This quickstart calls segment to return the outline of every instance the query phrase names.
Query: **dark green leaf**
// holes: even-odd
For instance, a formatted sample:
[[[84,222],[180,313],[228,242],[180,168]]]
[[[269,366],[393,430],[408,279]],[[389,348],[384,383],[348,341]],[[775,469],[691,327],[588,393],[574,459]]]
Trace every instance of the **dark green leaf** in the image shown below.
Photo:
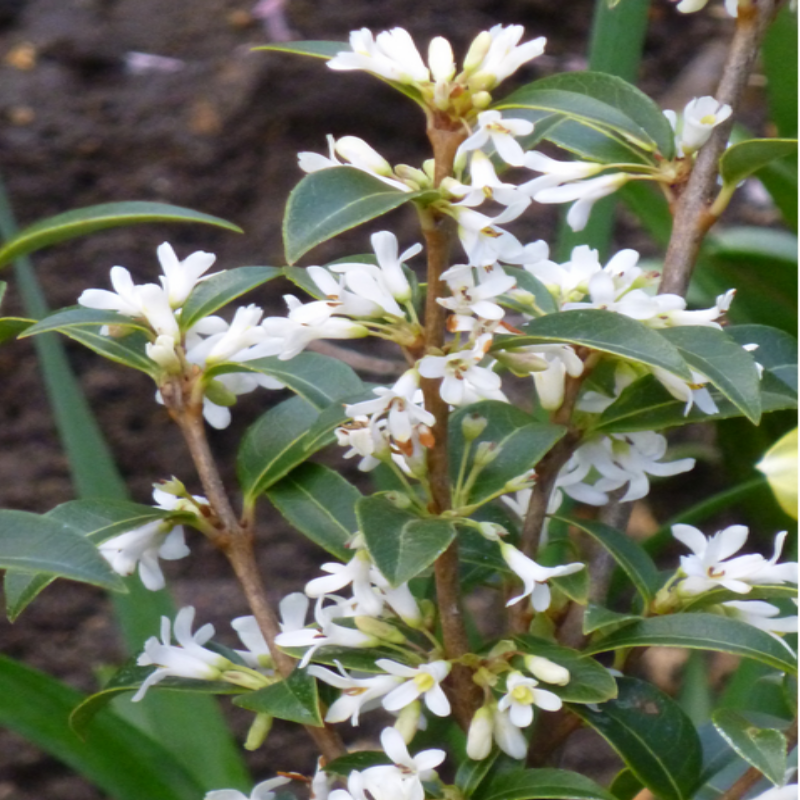
[[[28,605],[49,585],[57,578],[49,573],[35,573],[19,571],[9,569],[4,573],[3,582],[3,589],[6,607],[6,615],[10,622],[14,622]]]
[[[766,372],[778,379],[796,394],[798,387],[798,355],[797,340],[784,332],[764,325],[737,325],[727,329],[728,335],[741,346],[748,344],[759,344],[754,353],[755,360],[764,367]]]
[[[315,727],[323,727],[319,704],[316,681],[304,670],[296,669],[285,679],[272,685],[238,697],[233,701],[235,705],[257,712],[270,714],[277,718]]]
[[[56,507],[46,514],[47,518],[57,521],[68,526],[75,532],[95,543],[102,542],[112,537],[174,514],[162,508],[120,500],[87,499],[70,501]]]
[[[661,583],[658,570],[651,558],[639,544],[624,534],[600,522],[578,519],[570,519],[565,521],[592,537],[607,550],[629,577],[646,604],[652,600]]]
[[[81,694],[50,677],[0,656],[0,682],[4,688],[0,695],[0,724],[24,737],[87,778],[105,794],[118,800],[141,800],[146,797],[161,800],[195,800],[214,787],[191,775],[175,756],[141,731],[107,710],[98,715],[86,731],[88,743],[78,738],[68,725],[69,712],[84,699]]]
[[[0,514],[0,567],[19,571],[42,572],[100,586],[118,591],[124,591],[124,585],[120,577],[113,572],[93,545],[61,523],[29,512],[4,510]]]
[[[594,710],[586,706],[576,706],[571,709],[606,739],[622,758],[633,773],[655,796],[664,800],[686,800],[691,794],[702,767],[702,753],[699,737],[690,720],[674,701],[651,684],[637,679],[624,677],[618,679],[619,696]]]
[[[628,768],[624,768],[616,775],[609,788],[611,792],[617,800],[633,800],[640,792],[644,788],[642,783],[633,774]]]
[[[765,632],[739,620],[707,613],[691,613],[649,618],[625,627],[590,645],[586,652],[592,654],[625,647],[654,646],[681,647],[730,653],[758,661],[781,671],[797,674],[797,666],[794,658],[783,644]]]
[[[605,631],[605,629],[615,629],[620,627],[625,624],[637,621],[643,618],[637,615],[615,612],[603,607],[592,604],[588,604],[585,611],[583,622],[583,632],[588,635],[597,631]]]
[[[312,463],[306,463],[296,468],[283,479],[272,485],[266,491],[267,496],[289,522],[310,539],[341,560],[348,561],[353,552],[347,550],[346,543],[359,528],[354,508],[362,493],[338,473],[324,466]]]
[[[755,424],[759,422],[761,415],[759,376],[752,356],[722,331],[714,328],[701,326],[683,326],[662,330],[662,335],[676,347],[689,365],[707,377],[711,383],[745,415]]]
[[[557,769],[528,769],[499,775],[482,785],[473,796],[473,800],[572,800],[613,800],[613,795],[590,779],[574,772]]]
[[[113,312],[80,307],[72,307],[51,314],[30,327],[22,338],[50,331],[56,331],[64,333],[73,328],[94,328],[102,326],[114,326],[126,329],[134,329],[148,332],[149,328],[144,322]]]
[[[432,564],[447,548],[455,536],[455,527],[452,522],[442,519],[422,518],[410,511],[396,507],[384,493],[360,499],[356,506],[357,518],[371,556],[382,573],[393,586],[399,586],[417,575]]]
[[[465,797],[473,797],[497,760],[499,751],[495,746],[488,756],[482,760],[476,761],[467,757],[460,761],[454,781]]]
[[[490,442],[496,445],[497,457],[483,469],[468,498],[468,503],[479,503],[504,488],[507,482],[522,475],[533,468],[538,462],[566,432],[564,427],[536,422],[533,417],[509,404],[498,401],[482,401],[462,408],[452,415],[449,424],[449,436],[451,444],[450,471],[452,482],[457,479],[465,444],[462,428],[463,419],[475,415],[485,418],[488,424],[482,433],[474,440],[472,454],[479,442]]]
[[[180,321],[182,330],[188,330],[202,318],[211,314],[242,295],[282,274],[282,268],[257,266],[247,266],[220,272],[197,284],[186,300],[181,310]]]
[[[238,371],[256,372],[279,380],[318,409],[322,410],[335,401],[363,391],[364,386],[361,380],[352,368],[343,362],[325,355],[311,352],[303,352],[288,360],[281,360],[277,357],[268,357],[235,364],[224,364],[207,371],[206,375],[210,378],[220,374]]]
[[[519,296],[519,292],[527,292],[532,296],[538,310],[547,314],[558,312],[558,306],[553,296],[542,283],[524,268],[504,266],[504,271],[509,275],[515,278],[517,282],[515,289],[506,294],[503,303],[524,313],[531,313],[533,304],[524,302]]]
[[[289,280],[296,286],[304,291],[311,296],[318,300],[324,298],[324,296],[319,288],[310,276],[307,269],[302,267],[285,266],[283,270],[285,277]]]
[[[335,56],[340,52],[348,52],[352,50],[348,42],[324,41],[302,41],[296,42],[275,43],[251,48],[256,51],[269,50],[309,56],[325,59],[329,59]]]
[[[220,218],[188,209],[163,203],[131,201],[96,205],[74,210],[44,219],[25,229],[7,241],[0,251],[0,268],[20,257],[55,243],[109,228],[153,222],[192,222],[212,225],[241,233],[241,228]]]
[[[0,342],[6,341],[15,338],[36,322],[36,320],[18,317],[6,317],[0,319]]]
[[[390,764],[391,761],[387,755],[381,751],[357,751],[342,756],[325,765],[324,770],[329,774],[339,775],[345,778],[349,776],[352,771],[361,771],[370,767]]]
[[[388,185],[372,175],[352,167],[333,167],[306,175],[290,194],[286,208],[283,227],[284,242],[288,263],[293,264],[304,254],[317,245],[343,232],[384,214],[405,203],[422,196],[425,192],[404,192]]]
[[[719,709],[712,714],[713,723],[721,735],[740,756],[757,769],[775,785],[783,785],[787,766],[787,740],[780,731],[770,728],[761,728],[750,723],[744,716],[730,709]]]
[[[547,689],[555,693],[566,702],[579,703],[602,703],[617,696],[617,688],[615,680],[606,668],[592,658],[586,657],[577,651],[533,636],[521,635],[513,639],[522,652],[544,657],[565,668],[570,671],[570,681],[564,686],[545,684]]]
[[[731,145],[723,154],[720,160],[720,174],[724,187],[733,190],[740,182],[771,162],[797,152],[797,139],[753,139]]]
[[[662,368],[686,380],[691,380],[690,371],[678,350],[657,332],[626,316],[599,309],[579,309],[560,312],[535,319],[523,326],[523,336],[496,337],[492,350],[520,347],[528,345],[561,343],[581,346],[622,358]]]

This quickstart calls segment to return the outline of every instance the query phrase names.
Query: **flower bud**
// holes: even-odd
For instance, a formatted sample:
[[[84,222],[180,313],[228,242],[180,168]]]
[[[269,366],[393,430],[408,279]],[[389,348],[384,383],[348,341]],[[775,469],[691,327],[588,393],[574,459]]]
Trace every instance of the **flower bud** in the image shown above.
[[[469,727],[466,749],[468,757],[474,760],[483,760],[490,754],[492,747],[493,713],[490,706],[483,706],[475,712]]]
[[[477,445],[474,458],[474,462],[476,466],[485,467],[497,458],[501,451],[502,447],[495,442],[484,441]]]
[[[397,508],[402,509],[408,509],[412,503],[411,499],[407,494],[396,491],[389,491],[385,496],[388,501]]]
[[[375,150],[366,141],[354,136],[344,136],[336,142],[335,149],[338,154],[353,164],[379,175],[386,177],[393,177],[393,170],[388,161]]]
[[[450,81],[454,77],[456,68],[455,66],[452,48],[448,40],[438,36],[431,40],[429,47],[428,60],[429,65],[433,79],[437,82],[445,82]]]
[[[462,432],[465,439],[468,442],[475,440],[485,429],[488,424],[488,420],[484,417],[475,413],[465,415],[462,421]]]
[[[395,723],[394,727],[401,735],[404,741],[407,745],[411,742],[418,729],[421,713],[421,705],[419,701],[414,701],[403,708],[400,712]]]
[[[487,539],[491,541],[499,541],[501,537],[505,536],[509,533],[503,526],[496,523],[488,522],[479,522],[478,527],[481,534]]]
[[[483,109],[488,108],[492,101],[492,95],[486,90],[474,93],[472,97],[472,104],[475,109]]]
[[[469,74],[480,67],[487,55],[493,41],[493,37],[489,31],[483,31],[472,42],[463,62],[463,68],[464,74]]]
[[[570,679],[570,672],[562,666],[553,662],[546,658],[540,656],[530,655],[524,656],[524,663],[527,670],[536,678],[544,682],[562,686],[568,683]]]
[[[250,751],[255,751],[264,743],[271,729],[273,721],[273,716],[265,712],[258,712],[255,717],[248,732],[246,740],[244,744],[244,748]]]
[[[368,616],[356,616],[354,620],[357,628],[363,633],[381,640],[395,644],[403,644],[407,641],[405,636],[394,626],[384,621]]]
[[[182,368],[180,361],[175,351],[175,340],[172,336],[166,335],[159,335],[156,339],[154,343],[147,343],[145,346],[146,355],[166,371],[172,374],[179,374]]]

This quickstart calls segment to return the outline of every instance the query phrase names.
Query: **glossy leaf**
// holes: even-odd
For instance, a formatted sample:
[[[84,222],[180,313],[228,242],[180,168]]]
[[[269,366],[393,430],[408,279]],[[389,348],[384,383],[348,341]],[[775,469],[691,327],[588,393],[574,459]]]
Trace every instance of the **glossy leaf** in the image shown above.
[[[701,326],[682,326],[662,330],[662,335],[676,347],[689,365],[707,377],[713,385],[747,417],[756,425],[761,416],[761,407],[759,377],[753,356],[719,329]]]
[[[473,797],[484,780],[496,762],[500,751],[494,746],[489,755],[481,760],[473,760],[468,757],[461,759],[454,780],[455,785],[459,788],[465,797]]]
[[[283,274],[282,268],[259,266],[247,266],[220,272],[198,283],[187,298],[181,310],[180,321],[182,330],[187,330],[204,317],[210,315],[233,300],[275,278]]]
[[[456,481],[465,445],[462,424],[466,417],[476,415],[487,419],[487,427],[473,442],[471,454],[480,442],[490,442],[496,446],[497,457],[483,469],[468,498],[470,503],[477,503],[501,490],[507,482],[522,475],[533,468],[538,462],[566,432],[564,427],[536,422],[534,418],[512,405],[498,401],[482,401],[462,408],[452,415],[449,423],[451,480]]]
[[[674,701],[654,686],[644,681],[625,677],[618,679],[619,697],[603,704],[596,710],[586,706],[575,706],[571,709],[602,736],[623,759],[633,774],[657,797],[667,800],[688,800],[702,768],[702,752],[699,738],[691,721]]]
[[[114,312],[93,309],[77,306],[56,312],[46,317],[30,327],[22,338],[50,331],[55,331],[65,333],[72,328],[95,328],[108,325],[133,330],[149,331],[148,326],[143,322]]]
[[[345,778],[349,776],[352,771],[360,771],[374,766],[391,764],[391,759],[382,751],[356,751],[337,758],[324,766],[324,770],[329,774],[339,775]]]
[[[19,734],[64,763],[96,785],[102,793],[117,800],[140,800],[145,797],[163,800],[195,800],[213,787],[192,776],[174,755],[140,730],[107,710],[98,715],[85,732],[88,743],[77,737],[67,724],[70,711],[83,700],[83,695],[46,675],[0,655],[0,682],[4,688],[0,695],[0,725]]]
[[[90,234],[100,230],[135,224],[159,222],[189,222],[206,224],[241,233],[241,228],[220,218],[188,209],[163,203],[131,201],[96,205],[70,211],[42,220],[30,226],[8,240],[0,250],[0,268],[20,257],[61,241]]]
[[[796,661],[782,643],[763,631],[741,621],[709,613],[691,613],[649,618],[626,626],[589,646],[586,652],[592,654],[628,647],[651,646],[680,647],[729,653],[758,661],[783,672],[797,673]]]
[[[532,295],[539,310],[547,314],[558,312],[558,306],[553,296],[542,283],[529,272],[521,267],[512,267],[504,266],[504,272],[517,280],[516,287],[504,296],[503,303],[522,312],[531,313],[531,304],[522,302],[518,297],[518,292],[526,292]]]
[[[522,327],[523,335],[511,337],[496,337],[492,350],[519,347],[528,345],[561,343],[585,347],[625,359],[663,368],[687,380],[691,378],[688,367],[676,347],[655,331],[626,316],[598,309],[577,309],[549,315],[531,321]]]
[[[339,360],[318,353],[303,352],[288,360],[281,360],[277,357],[267,357],[234,364],[224,364],[206,371],[209,378],[235,371],[256,372],[276,379],[321,411],[335,401],[355,394],[365,389],[362,381],[351,367]]]
[[[352,50],[349,43],[332,41],[293,41],[263,45],[251,48],[255,51],[272,51],[283,52],[320,58],[327,60],[336,56],[339,52]]]
[[[234,704],[252,711],[270,714],[277,718],[315,727],[322,727],[323,723],[320,711],[316,681],[305,670],[295,669],[288,678],[259,690],[245,694],[233,700]]]
[[[740,182],[771,162],[797,152],[797,139],[753,139],[731,145],[723,154],[720,160],[720,175],[725,187],[735,188]]]
[[[124,585],[120,577],[114,573],[93,545],[64,525],[46,517],[23,511],[3,510],[0,514],[0,567],[18,571],[43,572],[59,577],[63,577],[119,591],[124,591]]]
[[[761,728],[750,723],[744,716],[730,709],[719,709],[712,715],[712,721],[721,735],[740,756],[757,769],[775,785],[783,785],[787,766],[787,740],[780,731],[770,728]]]
[[[515,636],[515,642],[522,652],[544,657],[570,670],[570,681],[564,686],[560,686],[542,683],[541,685],[561,697],[563,701],[574,703],[602,703],[617,696],[617,687],[615,679],[603,665],[591,658],[584,656],[575,650],[529,635]]]
[[[373,674],[379,674],[383,671],[376,665],[376,661],[385,658],[398,662],[405,663],[397,650],[386,648],[350,648],[335,646],[324,646],[316,650],[313,655],[312,662],[332,667],[337,671],[340,664],[344,669]],[[281,648],[289,654],[298,659],[302,658],[307,648]],[[336,624],[341,624],[341,620]]]
[[[609,552],[617,563],[626,573],[646,604],[651,601],[662,582],[656,565],[644,549],[635,541],[624,534],[601,522],[578,519],[570,519],[565,521],[592,537]]]
[[[748,344],[757,344],[758,346],[754,353],[755,360],[762,365],[767,373],[772,375],[797,395],[798,385],[798,353],[797,340],[784,332],[764,325],[737,325],[727,329],[728,335],[741,346]]]
[[[603,631],[608,634],[608,629],[615,629],[624,625],[643,619],[638,615],[615,612],[603,607],[589,603],[586,608],[583,621],[583,631],[586,635],[599,631]]]
[[[356,506],[356,514],[370,554],[378,568],[393,586],[399,586],[417,575],[432,564],[447,548],[455,536],[455,526],[452,522],[441,519],[422,518],[408,510],[399,508],[392,503],[384,493],[360,499]]]
[[[15,338],[36,322],[36,320],[18,317],[5,317],[0,319],[0,343]]]
[[[590,779],[571,770],[548,769],[527,769],[498,775],[481,786],[473,796],[474,800],[613,800],[613,795]]]
[[[287,203],[283,226],[284,244],[288,263],[293,264],[304,254],[319,244],[343,232],[384,214],[405,203],[423,196],[426,192],[404,192],[392,187],[373,176],[352,167],[332,167],[306,175],[291,193]]]
[[[348,561],[352,554],[345,545],[359,527],[354,507],[362,495],[359,490],[338,473],[327,467],[312,463],[306,463],[296,468],[284,478],[266,489],[267,497],[293,526],[314,542],[343,561]]]

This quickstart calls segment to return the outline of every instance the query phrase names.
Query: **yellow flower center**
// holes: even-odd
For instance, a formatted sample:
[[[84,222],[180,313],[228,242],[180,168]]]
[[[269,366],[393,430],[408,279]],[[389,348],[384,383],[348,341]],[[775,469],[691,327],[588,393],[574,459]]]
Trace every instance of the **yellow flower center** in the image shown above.
[[[517,703],[525,705],[533,704],[534,700],[534,695],[532,689],[529,687],[521,684],[510,691],[511,696]]]
[[[414,677],[413,681],[419,690],[424,693],[432,689],[436,684],[435,680],[429,673],[420,673]]]

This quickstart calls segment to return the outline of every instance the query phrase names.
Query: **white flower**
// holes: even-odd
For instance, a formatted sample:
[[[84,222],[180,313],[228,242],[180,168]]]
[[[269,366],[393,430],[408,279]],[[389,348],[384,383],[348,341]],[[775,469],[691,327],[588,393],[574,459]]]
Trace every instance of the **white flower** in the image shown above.
[[[508,402],[501,389],[501,377],[490,369],[479,366],[491,342],[491,335],[484,335],[479,337],[471,351],[458,351],[445,356],[425,356],[418,364],[419,373],[425,378],[443,378],[440,390],[441,398],[453,406],[469,404],[482,399],[491,399]]]
[[[389,439],[386,431],[387,423],[384,419],[369,418],[365,416],[355,416],[352,421],[336,429],[335,433],[339,446],[351,448],[343,454],[345,459],[361,456],[361,460],[358,465],[358,469],[365,472],[373,469],[379,465],[381,461],[390,457]]]
[[[676,134],[675,138],[677,151],[680,156],[688,156],[700,149],[709,139],[714,128],[729,118],[732,112],[731,106],[724,104],[720,104],[714,97],[704,96],[691,101],[685,106],[680,123],[675,112],[667,110],[663,112],[667,118]]]
[[[472,267],[466,265],[458,268],[449,268],[446,280],[453,296],[446,298],[439,298],[438,303],[459,316],[468,316],[473,314],[480,318],[490,320],[501,320],[505,313],[502,307],[490,300],[504,294],[515,286],[517,280],[499,268],[493,270],[490,278],[476,285]]]
[[[424,750],[412,758],[400,733],[393,726],[383,729],[380,737],[382,748],[392,761],[394,765],[382,765],[368,768],[361,773],[364,781],[364,788],[377,798],[385,798],[393,800],[424,800],[425,794],[422,782],[434,778],[434,769],[445,759],[445,751],[440,749]]]
[[[321,569],[330,575],[313,579],[305,586],[305,591],[308,596],[315,599],[335,592],[351,584],[356,604],[356,615],[375,616],[379,615],[383,607],[383,601],[380,595],[374,590],[370,578],[370,573],[373,566],[371,559],[366,549],[359,548],[352,559],[346,564],[335,562],[326,563],[322,565]]]
[[[524,32],[523,26],[519,25],[504,26],[496,25],[487,32],[481,33],[473,42],[464,61],[464,70],[469,73],[469,86],[481,89],[490,90],[515,72],[523,64],[541,55],[544,51],[546,40],[543,36],[520,45],[519,42]]]
[[[532,197],[541,190],[588,178],[603,170],[606,166],[595,162],[573,161],[559,161],[536,151],[526,153],[524,159],[524,166],[534,171],[544,173],[539,177],[520,185],[519,190]]]
[[[187,350],[187,360],[191,363],[208,366],[227,361],[239,361],[248,360],[247,349],[267,339],[267,332],[259,325],[264,310],[254,304],[237,309],[230,325],[226,325],[224,330],[209,336]]]
[[[687,577],[678,585],[678,592],[687,595],[697,595],[720,586],[739,594],[749,593],[753,585],[797,583],[797,563],[777,563],[787,534],[784,530],[776,536],[773,556],[768,561],[758,554],[752,554],[729,558],[743,546],[748,536],[748,527],[740,525],[730,526],[708,538],[691,525],[679,524],[672,527],[673,536],[689,548],[694,555],[681,557],[681,573]]]
[[[154,343],[149,342],[145,344],[145,351],[147,356],[161,367],[171,373],[175,374],[179,374],[182,368],[181,362],[176,352],[176,340],[171,336],[162,335],[157,337]]]
[[[630,177],[627,173],[619,172],[540,190],[534,196],[534,201],[545,204],[560,203],[575,201],[569,210],[566,218],[567,222],[573,231],[580,231],[585,228],[592,208],[596,201],[613,193],[628,181]]]
[[[240,791],[233,789],[216,790],[206,793],[204,800],[273,800],[275,794],[272,790],[291,782],[291,779],[287,777],[278,777],[261,782],[255,786],[249,798]]]
[[[778,607],[768,602],[756,600],[748,600],[746,601],[728,601],[721,604],[724,609],[732,616],[773,635],[780,633],[798,633],[798,615],[792,615],[782,618],[778,616],[781,612]]]
[[[492,218],[464,205],[452,204],[447,211],[457,220],[459,238],[471,265],[478,267],[492,266],[497,260],[507,263],[518,263],[514,260],[523,252],[523,247],[517,238],[510,233],[496,226],[502,223],[514,220],[524,211],[528,204],[527,199],[509,206],[496,217]]]
[[[691,381],[687,381],[660,367],[651,367],[650,371],[671,395],[677,399],[685,402],[684,417],[688,414],[695,403],[705,414],[716,414],[719,410],[705,385],[709,381],[706,377],[691,368]]]
[[[236,650],[237,654],[241,656],[247,666],[256,669],[270,669],[274,666],[269,647],[254,616],[249,615],[236,618],[231,621],[231,625],[237,633],[240,640],[247,650]]]
[[[430,81],[430,75],[411,37],[406,30],[399,27],[380,33],[375,38],[367,27],[350,33],[351,51],[342,51],[328,61],[328,67],[334,70],[363,70],[389,80],[405,84],[424,83]]]
[[[527,205],[529,200],[516,185],[502,182],[497,175],[495,168],[490,158],[480,150],[475,150],[472,154],[469,167],[469,184],[462,183],[453,178],[446,178],[441,185],[449,195],[460,199],[459,204],[470,207],[478,206],[489,198],[505,206],[522,203]]]
[[[386,659],[378,659],[375,664],[389,674],[408,679],[384,698],[383,707],[390,711],[398,711],[422,696],[428,709],[437,716],[444,717],[450,714],[451,706],[440,684],[448,675],[452,665],[446,661],[436,661],[414,668]]]
[[[506,163],[513,166],[522,166],[524,162],[524,151],[515,137],[530,135],[534,127],[533,123],[527,120],[503,118],[500,111],[482,111],[478,116],[478,126],[471,136],[460,145],[459,152],[466,152],[484,147],[490,141],[495,150]]]
[[[379,699],[398,686],[402,682],[402,678],[390,675],[377,675],[364,678],[352,678],[340,665],[338,674],[322,666],[312,665],[308,667],[308,673],[330,685],[342,690],[342,694],[329,708],[325,718],[325,722],[336,723],[350,719],[352,725],[357,727],[361,710],[376,705],[372,702]]]
[[[680,0],[676,9],[682,13],[692,13],[703,9],[709,0]],[[738,10],[739,6],[751,5],[751,0],[725,0],[724,4],[727,12],[731,17],[738,17]]]
[[[402,253],[398,255],[398,244],[396,236],[388,231],[381,231],[372,235],[370,240],[385,281],[394,299],[401,303],[408,302],[411,298],[411,288],[402,267],[403,263],[422,251],[422,245],[418,243],[408,248]]]
[[[490,755],[492,744],[494,723],[493,719],[494,715],[491,706],[482,706],[474,714],[469,727],[466,748],[467,756],[474,760],[482,760]]]
[[[157,247],[157,255],[164,274],[159,279],[173,309],[181,307],[197,284],[213,276],[203,274],[216,262],[216,255],[199,250],[191,254],[182,261],[179,261],[172,246],[166,242]]]
[[[121,575],[131,575],[138,564],[140,578],[145,587],[153,591],[161,590],[165,584],[164,577],[157,559],[176,560],[189,555],[190,551],[185,542],[183,526],[170,521],[156,520],[140,527],[116,536],[100,544],[98,548],[100,554],[110,565],[115,572]],[[156,486],[153,493],[156,507],[172,511],[186,511],[197,514],[197,508],[188,501],[163,491]],[[198,496],[194,498],[198,503],[207,504],[206,498]]]
[[[533,706],[535,705],[546,710],[555,711],[562,707],[562,701],[558,696],[547,690],[537,688],[538,683],[535,679],[528,677],[517,671],[511,671],[507,676],[506,683],[507,693],[499,700],[498,707],[499,712],[508,711],[510,722],[520,728],[528,727],[533,721]]]
[[[196,610],[190,606],[181,609],[175,618],[174,632],[178,645],[171,645],[171,623],[168,617],[161,617],[161,640],[155,637],[149,638],[145,644],[144,651],[137,659],[138,666],[157,665],[157,669],[148,676],[132,699],[135,702],[141,700],[150,687],[167,677],[171,676],[205,680],[215,680],[220,678],[223,672],[231,663],[227,658],[202,646],[214,636],[214,627],[210,624],[206,624],[193,634],[191,630]]]
[[[138,289],[134,284],[130,273],[125,267],[115,266],[110,270],[110,278],[114,291],[98,289],[88,289],[81,294],[77,302],[84,307],[102,310],[112,310],[132,318],[140,318],[143,314]]]
[[[522,581],[524,585],[524,591],[519,595],[509,600],[506,605],[511,606],[530,595],[534,611],[544,611],[550,606],[550,591],[547,581],[554,577],[559,577],[573,573],[583,569],[585,565],[581,563],[574,563],[552,568],[542,566],[531,559],[514,546],[504,541],[499,541],[501,554],[507,565]]]
[[[501,711],[495,705],[492,717],[494,739],[500,749],[509,756],[516,759],[522,759],[526,757],[528,749],[528,743],[520,728],[512,722],[508,711]]]

